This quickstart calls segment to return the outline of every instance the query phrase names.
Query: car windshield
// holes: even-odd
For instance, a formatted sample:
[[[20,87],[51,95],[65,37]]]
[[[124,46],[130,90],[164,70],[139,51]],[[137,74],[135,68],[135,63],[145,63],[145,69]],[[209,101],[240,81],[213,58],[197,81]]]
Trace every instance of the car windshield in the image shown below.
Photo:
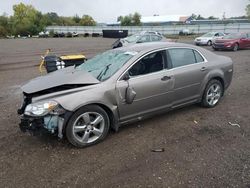
[[[241,38],[242,34],[238,33],[233,33],[229,34],[223,37],[225,39],[234,39]]]
[[[133,35],[129,37],[125,38],[125,41],[129,42],[127,43],[132,43],[137,41],[139,39],[140,35],[136,34],[134,35]]]
[[[201,36],[204,37],[213,37],[214,35],[214,33],[210,32],[208,33],[207,33]]]
[[[77,68],[78,69],[83,70],[90,73],[93,76],[100,81],[102,81],[106,80],[116,73],[126,62],[134,56],[138,52],[129,52],[121,51],[115,50],[117,51],[108,51],[96,56],[91,59],[88,60]]]

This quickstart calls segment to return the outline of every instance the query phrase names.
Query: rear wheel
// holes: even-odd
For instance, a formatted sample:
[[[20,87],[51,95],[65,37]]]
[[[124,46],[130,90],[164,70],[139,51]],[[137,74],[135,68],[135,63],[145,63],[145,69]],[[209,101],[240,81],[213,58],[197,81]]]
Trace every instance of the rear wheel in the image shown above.
[[[212,45],[212,41],[210,39],[207,43],[208,46],[211,46]]]
[[[218,80],[214,79],[210,81],[209,82],[207,85],[203,95],[202,102],[201,101],[202,106],[206,107],[211,108],[215,106],[219,103],[220,100],[223,95],[223,88],[222,83]]]
[[[100,107],[96,105],[91,105],[84,107],[74,113],[72,117],[70,119],[68,124],[66,128],[66,136],[69,142],[75,146],[78,147],[84,147],[88,146],[93,145],[101,141],[107,136],[110,125],[110,123],[109,118],[106,112]]]

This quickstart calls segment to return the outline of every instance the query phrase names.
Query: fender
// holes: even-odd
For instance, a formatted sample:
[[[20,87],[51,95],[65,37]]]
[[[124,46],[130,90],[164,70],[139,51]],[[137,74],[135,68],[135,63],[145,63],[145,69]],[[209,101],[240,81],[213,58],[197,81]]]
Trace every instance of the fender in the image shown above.
[[[222,84],[224,88],[225,79],[224,81],[223,77],[224,79],[224,72],[220,69],[216,69],[212,71],[207,74],[204,79],[201,85],[202,85],[202,87],[200,91],[200,95],[201,97],[199,98],[202,98],[203,94],[208,83],[208,82],[214,78],[218,78],[224,82]]]
[[[85,103],[83,103],[77,107],[72,111],[72,114],[76,111],[85,106],[90,105],[95,105],[99,106],[104,109],[107,113],[110,119],[111,127],[115,132],[118,132],[120,125],[119,120],[118,109],[117,105],[112,105],[112,106],[104,104],[103,102],[99,101],[89,101]]]

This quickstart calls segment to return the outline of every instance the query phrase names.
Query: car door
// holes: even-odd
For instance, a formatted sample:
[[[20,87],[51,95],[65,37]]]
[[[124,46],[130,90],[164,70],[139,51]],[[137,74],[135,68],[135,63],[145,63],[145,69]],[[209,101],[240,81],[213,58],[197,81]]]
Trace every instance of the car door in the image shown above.
[[[125,121],[143,116],[154,111],[160,110],[171,106],[172,101],[173,97],[173,93],[174,83],[172,77],[167,73],[166,52],[165,50],[163,51],[151,52],[140,59],[130,68],[123,75],[129,74],[129,80],[125,80],[122,78],[117,82],[116,87],[118,108],[121,121]],[[128,104],[126,101],[126,89],[131,88],[136,95],[132,103]]]
[[[201,85],[204,78],[208,71],[207,68],[207,63],[205,59],[197,50],[186,48],[174,48],[172,49],[168,49],[168,55],[170,59],[172,67],[169,74],[173,75],[174,83],[174,98],[173,107],[185,104],[186,103],[193,102],[199,98],[202,85]]]
[[[245,42],[247,42],[246,47],[249,48],[250,48],[250,33],[247,33],[247,39],[246,37],[247,41]]]
[[[249,46],[249,42],[250,42],[247,34],[241,34],[239,41],[240,39],[240,48],[247,48]]]

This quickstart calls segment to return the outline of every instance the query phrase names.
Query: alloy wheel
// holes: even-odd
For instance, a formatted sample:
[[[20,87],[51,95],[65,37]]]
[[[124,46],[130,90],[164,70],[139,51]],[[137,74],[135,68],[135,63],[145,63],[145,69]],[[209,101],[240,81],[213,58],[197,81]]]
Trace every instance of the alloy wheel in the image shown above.
[[[102,135],[104,131],[105,128],[105,124],[104,117],[100,114],[96,112],[85,112],[77,118],[74,122],[72,127],[73,129],[73,135],[80,143],[84,144],[88,144],[94,142],[99,139]]]
[[[222,94],[222,90],[220,85],[216,83],[215,83],[211,85],[207,91],[206,99],[208,104],[211,106],[213,106],[217,104],[220,99]]]

